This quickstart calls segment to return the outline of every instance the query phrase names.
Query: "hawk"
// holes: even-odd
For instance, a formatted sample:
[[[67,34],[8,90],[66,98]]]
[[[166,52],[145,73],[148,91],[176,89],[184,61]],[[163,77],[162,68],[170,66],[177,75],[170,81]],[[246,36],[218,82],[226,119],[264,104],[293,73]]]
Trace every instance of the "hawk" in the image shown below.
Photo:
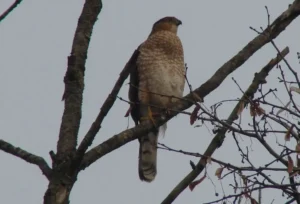
[[[185,81],[185,71],[183,47],[177,34],[178,26],[182,24],[180,20],[174,17],[165,17],[154,23],[151,32],[147,39],[138,47],[139,53],[133,70],[130,74],[129,100],[131,101],[131,115],[136,125],[144,122],[150,120],[154,122],[153,118],[159,115],[169,108],[171,103],[174,102],[183,96]],[[166,131],[166,123],[160,127],[156,127],[156,130],[139,137],[139,160],[138,168],[139,176],[142,181],[150,182],[154,180],[157,172],[157,143],[159,133]]]

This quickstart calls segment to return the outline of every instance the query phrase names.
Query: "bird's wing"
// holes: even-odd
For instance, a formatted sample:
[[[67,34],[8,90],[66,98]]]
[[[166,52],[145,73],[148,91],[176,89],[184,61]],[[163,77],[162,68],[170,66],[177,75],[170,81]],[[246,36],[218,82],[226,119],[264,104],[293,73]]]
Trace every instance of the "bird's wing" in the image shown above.
[[[139,110],[139,102],[138,93],[139,81],[137,65],[136,60],[134,60],[130,65],[130,75],[129,90],[128,94],[130,102],[131,102],[130,107],[130,112],[131,116],[135,123],[135,125],[137,125],[140,117]],[[139,49],[138,47],[137,51]]]

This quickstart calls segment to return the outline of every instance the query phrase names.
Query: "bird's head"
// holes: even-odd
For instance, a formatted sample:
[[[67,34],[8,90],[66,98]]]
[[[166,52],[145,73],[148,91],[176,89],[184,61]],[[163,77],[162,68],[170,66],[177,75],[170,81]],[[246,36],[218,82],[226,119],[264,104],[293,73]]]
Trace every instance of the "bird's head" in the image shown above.
[[[155,22],[152,28],[151,34],[150,35],[156,32],[161,31],[169,31],[175,34],[177,34],[178,26],[182,24],[182,22],[178,19],[175,17],[165,17]]]

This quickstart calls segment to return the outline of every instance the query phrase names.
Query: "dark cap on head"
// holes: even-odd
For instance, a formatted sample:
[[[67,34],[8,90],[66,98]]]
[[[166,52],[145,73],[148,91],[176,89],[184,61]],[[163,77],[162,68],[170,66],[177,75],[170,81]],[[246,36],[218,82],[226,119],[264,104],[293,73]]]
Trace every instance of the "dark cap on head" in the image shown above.
[[[156,22],[155,22],[154,26],[161,23],[172,23],[176,25],[177,26],[181,25],[182,23],[180,20],[175,17],[173,17],[167,16],[169,17],[165,17],[161,19]]]

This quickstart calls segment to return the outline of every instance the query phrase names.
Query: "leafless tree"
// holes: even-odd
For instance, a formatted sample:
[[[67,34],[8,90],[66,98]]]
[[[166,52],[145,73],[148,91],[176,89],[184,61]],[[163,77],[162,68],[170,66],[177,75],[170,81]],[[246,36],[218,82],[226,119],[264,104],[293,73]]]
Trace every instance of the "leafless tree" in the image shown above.
[[[159,144],[158,148],[199,158],[196,164],[191,161],[191,171],[166,197],[161,203],[172,203],[187,186],[192,190],[207,177],[206,167],[212,163],[216,163],[220,165],[216,170],[215,175],[220,179],[231,177],[233,193],[210,203],[227,202],[237,203],[244,199],[248,199],[253,203],[260,203],[261,196],[264,189],[271,188],[281,191],[287,197],[287,203],[295,202],[300,204],[300,195],[297,188],[299,184],[295,178],[300,170],[298,155],[300,151],[299,136],[299,120],[300,112],[292,93],[300,93],[300,84],[297,73],[284,58],[289,52],[288,47],[281,51],[274,42],[275,38],[288,27],[288,25],[300,15],[300,0],[295,0],[287,9],[272,22],[268,18],[269,22],[265,29],[258,30],[251,28],[258,35],[233,57],[220,67],[211,78],[194,90],[190,89],[190,93],[181,100],[173,104],[172,108],[156,120],[156,125],[161,125],[179,114],[189,114],[191,124],[204,123],[210,123],[216,134],[203,154],[174,149],[163,144]],[[52,161],[51,168],[42,157],[33,154],[0,139],[0,149],[6,152],[38,166],[49,182],[48,188],[44,196],[44,204],[69,204],[69,196],[80,172],[107,154],[145,134],[155,128],[151,122],[122,131],[103,142],[88,150],[99,130],[103,121],[118,98],[118,92],[132,70],[132,65],[140,53],[136,50],[120,74],[118,79],[110,94],[105,100],[96,119],[91,125],[83,140],[77,143],[82,110],[85,66],[89,44],[93,28],[102,9],[102,0],[86,0],[79,18],[73,41],[67,69],[64,79],[65,91],[63,96],[64,108],[57,145],[57,152],[50,151]],[[257,51],[268,43],[272,43],[278,54],[263,67],[259,73],[255,73],[253,80],[246,91],[241,90],[243,94],[239,100],[226,100],[212,105],[209,110],[202,104],[202,100],[221,85],[225,78],[240,67]],[[242,161],[246,166],[236,165],[214,159],[213,154],[217,148],[221,148],[226,137],[233,137],[236,143],[236,147],[240,153]],[[276,89],[264,90],[267,75],[275,67],[280,71],[279,82],[285,87],[290,99],[286,105],[274,102],[274,97],[278,99]],[[266,162],[264,167],[257,167],[250,157],[250,146],[241,144],[244,137],[251,138],[266,149],[274,158]],[[217,114],[223,103],[228,102],[232,103],[236,101],[236,105],[227,119],[219,118]],[[0,16],[0,23],[14,10],[21,0],[18,0]],[[284,143],[278,140],[276,149],[273,143],[269,143],[270,134],[283,135]],[[280,172],[287,173],[288,178],[273,179],[269,172]],[[242,116],[247,115],[251,116],[251,121],[248,125],[241,121]],[[286,72],[292,73],[293,79],[286,79]],[[186,112],[186,108],[195,107],[193,112]],[[275,162],[279,162],[281,167],[272,167]],[[295,144],[295,148],[289,148],[288,144]],[[196,178],[202,173],[201,179]],[[243,110],[249,108],[249,113]],[[289,68],[284,70],[282,66]],[[283,65],[278,64],[282,61]]]

